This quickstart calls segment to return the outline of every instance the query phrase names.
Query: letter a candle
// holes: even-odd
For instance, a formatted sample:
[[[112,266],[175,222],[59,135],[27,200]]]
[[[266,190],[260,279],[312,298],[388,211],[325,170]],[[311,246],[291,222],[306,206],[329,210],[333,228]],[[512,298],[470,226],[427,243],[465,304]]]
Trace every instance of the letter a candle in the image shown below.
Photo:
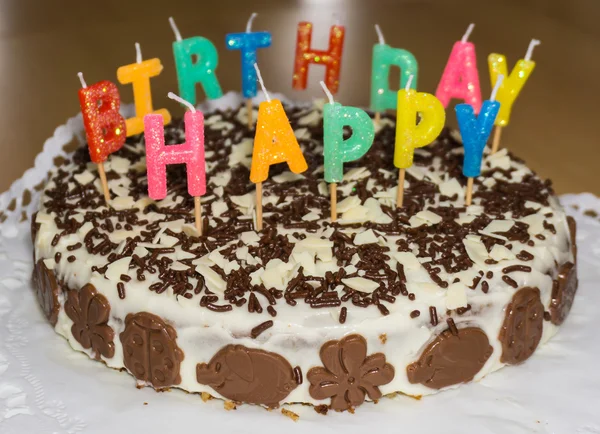
[[[78,74],[82,87],[79,91],[79,98],[82,115],[87,138],[91,161],[97,164],[105,200],[108,205],[111,199],[104,167],[104,163],[109,155],[120,149],[126,141],[126,124],[124,118],[119,114],[120,100],[118,90],[115,84],[105,80],[94,84],[88,87],[80,71]]]
[[[337,218],[337,183],[343,180],[343,163],[356,160],[365,155],[372,145],[375,133],[373,123],[369,115],[363,110],[353,107],[345,107],[335,102],[331,93],[323,81],[319,82],[330,102],[323,107],[324,149],[324,157],[325,179],[330,185],[331,213],[331,221],[335,222]],[[344,141],[344,126],[352,128],[352,135]]]
[[[206,193],[206,179],[204,137],[204,117],[201,111],[196,111],[195,106],[170,92],[168,96],[186,106],[189,110],[184,114],[185,132],[185,144],[165,146],[164,129],[164,122],[161,114],[149,114],[144,117],[144,128],[145,134],[148,187],[149,197],[154,200],[161,200],[167,196],[167,181],[166,166],[172,164],[186,164],[188,189],[188,193],[194,197],[195,219],[195,226],[198,233],[202,235],[201,216],[201,206],[200,197]]]
[[[500,110],[496,119],[494,134],[492,141],[492,153],[496,153],[499,147],[502,128],[508,125],[510,118],[512,105],[524,86],[535,67],[535,62],[531,60],[534,47],[540,44],[540,40],[532,39],[529,45],[524,59],[519,60],[508,76],[507,64],[505,56],[501,54],[489,54],[488,59],[490,77],[492,84],[497,83],[499,75],[503,75],[505,78],[501,84],[496,97],[500,104]]]
[[[161,114],[165,124],[171,123],[171,115],[167,109],[161,109],[154,111],[153,109],[150,85],[150,78],[157,76],[161,73],[163,67],[159,59],[155,58],[143,61],[139,43],[135,43],[136,53],[136,62],[132,64],[121,66],[117,71],[117,78],[121,84],[132,84],[136,112],[135,116],[126,120],[126,124],[127,136],[137,135],[144,131],[144,125],[143,120],[145,115],[150,113]]]
[[[460,104],[455,107],[459,128],[462,137],[464,149],[464,153],[463,174],[468,178],[465,203],[468,207],[472,202],[473,184],[474,178],[480,175],[483,152],[488,139],[501,106],[501,105],[496,99],[496,95],[505,76],[499,75],[489,100],[484,101],[479,115],[476,116],[471,105],[467,104]]]
[[[482,104],[479,77],[476,60],[475,46],[468,39],[475,25],[471,23],[461,40],[455,43],[452,50],[439,83],[435,95],[446,108],[452,98],[462,99],[473,107],[475,114],[479,113]]]
[[[292,172],[298,174],[304,172],[308,167],[280,100],[271,100],[266,89],[257,65],[254,64],[259,82],[265,95],[267,101],[261,102],[259,106],[258,116],[253,151],[250,178],[251,182],[256,183],[256,201],[257,231],[263,230],[262,211],[262,184],[268,177],[270,165],[286,162]]]
[[[325,66],[325,82],[330,91],[335,94],[338,89],[345,31],[344,26],[335,24],[331,27],[329,39],[329,46],[327,50],[316,50],[311,47],[312,32],[313,24],[309,22],[299,22],[297,30],[297,36],[295,60],[293,78],[293,88],[299,90],[307,89],[308,67],[311,63]]]
[[[412,53],[403,49],[395,48],[391,47],[385,43],[384,37],[378,24],[374,26],[378,35],[379,43],[373,46],[371,86],[371,108],[375,113],[375,123],[379,122],[381,112],[387,109],[397,109],[397,93],[389,89],[389,75],[391,66],[398,66],[400,69],[400,83],[399,88],[404,88],[410,76],[414,76],[411,88],[416,90],[417,86],[418,62]]]
[[[169,22],[177,40],[173,44],[173,49],[181,98],[189,102],[193,105],[197,104],[196,93],[196,83],[201,84],[208,99],[215,99],[222,96],[222,91],[215,73],[216,68],[218,64],[218,53],[213,43],[208,39],[201,37],[195,37],[183,39],[172,17],[170,17]]]
[[[226,35],[226,45],[229,50],[240,50],[242,61],[241,65],[242,75],[242,93],[246,100],[246,107],[248,123],[248,128],[252,129],[253,125],[252,112],[252,98],[256,96],[257,92],[257,79],[254,67],[257,58],[256,53],[259,48],[265,48],[271,46],[271,33],[267,32],[251,32],[253,19],[258,15],[256,13],[252,13],[247,23],[245,33],[232,33]]]
[[[434,95],[410,89],[412,78],[409,79],[405,88],[398,91],[398,96],[394,164],[399,170],[399,178],[397,190],[397,208],[403,207],[405,170],[412,166],[415,148],[426,146],[434,141],[443,129],[445,122],[445,111],[443,105]],[[420,121],[417,125],[417,115],[420,115]]]

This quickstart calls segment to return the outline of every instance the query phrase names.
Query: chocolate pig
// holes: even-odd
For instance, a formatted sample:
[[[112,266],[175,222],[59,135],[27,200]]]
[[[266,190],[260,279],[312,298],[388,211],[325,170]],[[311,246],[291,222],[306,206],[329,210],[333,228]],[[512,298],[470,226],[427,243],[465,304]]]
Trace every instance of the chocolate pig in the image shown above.
[[[200,384],[208,385],[224,397],[236,401],[264,405],[270,407],[277,407],[297,385],[292,367],[286,359],[277,354],[257,349],[253,349],[238,345],[227,345],[217,352],[208,364],[204,363],[198,364],[196,368],[197,380]]]

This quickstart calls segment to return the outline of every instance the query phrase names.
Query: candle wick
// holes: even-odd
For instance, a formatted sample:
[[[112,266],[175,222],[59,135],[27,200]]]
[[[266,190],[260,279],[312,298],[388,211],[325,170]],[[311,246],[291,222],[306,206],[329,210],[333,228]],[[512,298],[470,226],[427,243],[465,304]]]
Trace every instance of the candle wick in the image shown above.
[[[405,86],[405,91],[409,91],[411,87],[412,82],[414,78],[414,76],[412,73],[409,77]]]
[[[461,40],[461,42],[466,43],[468,40],[475,26],[475,24],[474,23],[470,23],[466,31]]]
[[[253,12],[249,18],[246,27],[246,33],[250,33],[251,31],[253,22],[258,13],[254,12]]]
[[[380,46],[381,45],[385,45],[385,41],[384,36],[379,25],[377,24],[375,24],[375,29],[378,36]]]
[[[332,16],[333,16],[334,26],[339,26],[341,25],[341,21],[340,16],[338,13],[333,13]]]
[[[271,100],[268,93],[266,88],[260,71],[258,67],[257,63],[254,63],[254,67],[257,74],[257,77],[267,101],[270,102]]]
[[[497,77],[497,79],[494,87],[490,96],[490,101],[494,102],[496,99],[497,93],[505,77],[501,74],[500,73]]]
[[[177,26],[176,25],[174,20],[173,17],[169,17],[169,23],[171,27],[177,41],[181,41],[182,39],[181,35]]]
[[[82,88],[87,88],[87,85],[84,79],[83,74],[82,72],[78,72],[77,74],[79,78]]]
[[[528,47],[524,60],[529,61],[530,61],[533,53],[533,51],[536,46],[541,44],[541,41],[536,39],[532,39]]]
[[[190,111],[195,112],[196,112],[196,108],[189,102],[177,95],[172,92],[169,92],[168,95],[169,98],[174,100],[187,107]]]
[[[330,91],[327,87],[324,81],[320,81],[320,84],[328,99],[330,104],[334,104],[334,100],[333,96]]]
[[[136,62],[139,63],[137,64],[142,63],[142,56],[140,44],[137,42],[135,43],[136,55]]]

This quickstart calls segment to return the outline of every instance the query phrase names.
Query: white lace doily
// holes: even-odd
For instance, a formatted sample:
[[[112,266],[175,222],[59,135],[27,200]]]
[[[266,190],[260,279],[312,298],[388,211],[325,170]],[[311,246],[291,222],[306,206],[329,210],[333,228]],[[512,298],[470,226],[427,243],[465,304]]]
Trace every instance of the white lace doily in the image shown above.
[[[590,194],[562,196],[561,200],[578,222],[579,291],[570,316],[558,334],[523,365],[506,368],[485,378],[479,383],[466,385],[419,401],[402,396],[360,406],[355,414],[330,412],[326,417],[319,415],[310,407],[293,406],[289,409],[301,416],[297,424],[277,412],[246,405],[230,412],[224,411],[222,402],[215,400],[204,403],[199,396],[181,392],[157,393],[150,389],[136,390],[133,377],[110,369],[72,350],[64,339],[54,332],[42,314],[30,285],[32,263],[29,218],[37,206],[39,194],[34,188],[42,183],[56,156],[67,156],[63,146],[82,138],[81,117],[75,117],[56,129],[54,136],[47,140],[34,165],[0,197],[0,207],[4,212],[0,226],[0,433],[156,433],[201,432],[245,433],[259,430],[264,433],[296,433],[363,432],[426,433],[435,432],[470,434],[504,433],[600,433],[600,339],[594,324],[600,304],[600,219],[589,214],[600,213],[600,199]],[[240,103],[239,94],[228,94],[215,104],[225,107]]]

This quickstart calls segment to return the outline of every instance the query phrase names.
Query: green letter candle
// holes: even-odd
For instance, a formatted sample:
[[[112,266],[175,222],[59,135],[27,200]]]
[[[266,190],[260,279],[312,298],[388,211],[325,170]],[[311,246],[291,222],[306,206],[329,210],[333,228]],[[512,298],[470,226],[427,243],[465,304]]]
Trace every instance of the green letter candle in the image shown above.
[[[218,53],[213,43],[208,39],[201,37],[194,37],[183,40],[171,16],[169,20],[177,40],[173,43],[173,49],[181,98],[189,102],[193,105],[197,104],[196,93],[196,83],[201,84],[208,99],[215,99],[222,96],[222,91],[216,76],[215,71],[218,64]]]
[[[401,72],[399,88],[404,88],[406,85],[410,76],[414,76],[411,87],[413,89],[417,88],[418,63],[413,54],[406,50],[392,47],[386,44],[382,33],[377,24],[376,28],[379,38],[379,43],[373,46],[371,89],[371,109],[376,112],[381,112],[387,109],[396,109],[397,105],[397,91],[394,91],[389,88],[389,75],[391,66],[398,66]]]

